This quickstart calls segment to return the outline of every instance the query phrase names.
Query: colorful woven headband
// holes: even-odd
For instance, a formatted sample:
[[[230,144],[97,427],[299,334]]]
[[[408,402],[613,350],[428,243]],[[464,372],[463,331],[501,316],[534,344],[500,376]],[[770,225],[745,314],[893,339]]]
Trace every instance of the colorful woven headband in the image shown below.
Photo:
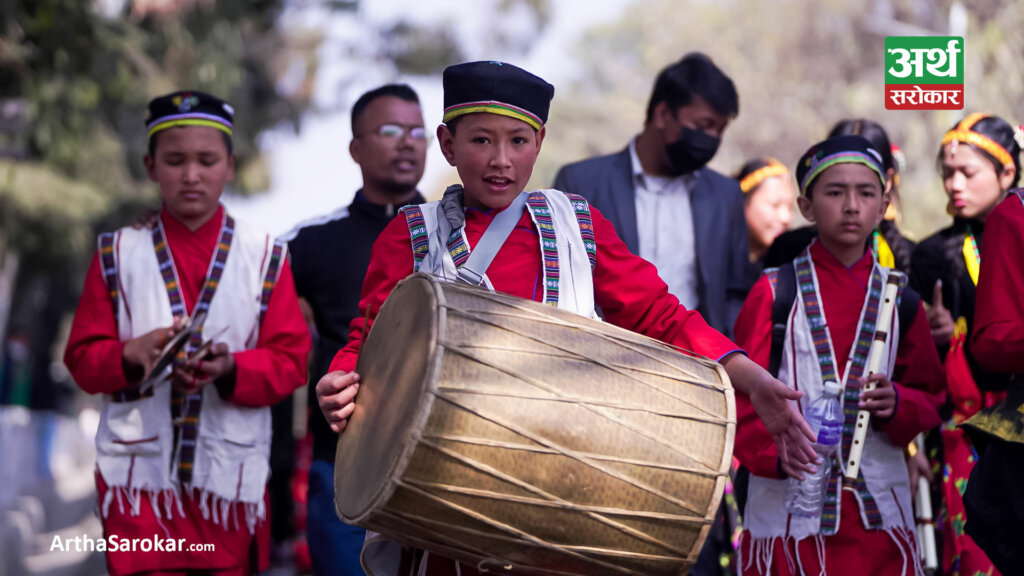
[[[769,178],[781,176],[788,176],[789,172],[786,167],[775,159],[771,159],[767,165],[752,172],[741,179],[740,184],[741,191],[745,195],[754,190]]]
[[[801,188],[801,194],[806,196],[807,190],[816,177],[829,168],[836,165],[846,163],[856,163],[864,165],[871,169],[878,177],[883,188],[885,187],[885,178],[878,161],[867,154],[861,152],[847,151],[843,151],[822,158],[804,177],[800,184]]]
[[[446,108],[441,122],[446,123],[455,118],[463,115],[482,112],[506,116],[520,120],[527,123],[536,130],[540,130],[543,124],[540,118],[526,110],[506,103],[495,101],[479,101],[459,104]]]
[[[833,137],[811,146],[802,156],[796,166],[796,178],[799,183],[801,195],[806,195],[817,177],[830,167],[844,163],[856,163],[865,165],[873,171],[878,178],[883,190],[886,182],[885,173],[882,168],[882,161],[880,153],[873,147],[869,141],[858,135],[844,135]]]
[[[232,124],[219,116],[199,113],[186,113],[161,118],[148,125],[148,137],[151,138],[157,133],[172,127],[185,126],[204,126],[214,128],[223,131],[229,136],[233,136]]]
[[[1014,162],[1008,151],[1002,146],[987,136],[971,129],[977,122],[990,116],[986,114],[974,113],[965,118],[952,130],[945,135],[942,141],[942,146],[952,143],[951,151],[954,155],[959,143],[971,144],[988,153],[1005,166],[1013,166]]]

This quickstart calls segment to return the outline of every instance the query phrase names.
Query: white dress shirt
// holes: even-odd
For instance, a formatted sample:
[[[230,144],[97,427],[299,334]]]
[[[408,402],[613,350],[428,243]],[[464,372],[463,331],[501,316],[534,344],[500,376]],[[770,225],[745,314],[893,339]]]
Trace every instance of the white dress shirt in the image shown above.
[[[635,137],[629,145],[635,194],[635,202],[640,256],[654,264],[670,291],[687,309],[695,309],[698,305],[696,248],[689,188],[695,180],[698,172],[674,177],[659,177],[644,173],[636,151]]]

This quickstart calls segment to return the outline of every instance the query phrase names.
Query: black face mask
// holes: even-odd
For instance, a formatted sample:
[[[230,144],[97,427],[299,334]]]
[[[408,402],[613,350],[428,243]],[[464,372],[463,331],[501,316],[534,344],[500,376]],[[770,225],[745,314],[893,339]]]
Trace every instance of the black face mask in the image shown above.
[[[679,139],[665,146],[673,169],[677,175],[690,173],[705,166],[715,155],[720,144],[720,139],[701,131],[683,127]]]

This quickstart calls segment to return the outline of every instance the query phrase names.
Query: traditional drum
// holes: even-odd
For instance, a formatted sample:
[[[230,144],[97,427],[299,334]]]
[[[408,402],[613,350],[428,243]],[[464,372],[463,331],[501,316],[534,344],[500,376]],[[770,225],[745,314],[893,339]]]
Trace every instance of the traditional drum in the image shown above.
[[[399,284],[385,303],[361,351],[357,367],[362,380],[354,414],[340,439],[336,459],[336,507],[341,520],[368,528],[398,541],[470,563],[482,571],[527,574],[685,575],[696,558],[719,503],[731,457],[735,424],[734,394],[723,368],[712,361],[677,351],[655,340],[542,304],[417,274]]]

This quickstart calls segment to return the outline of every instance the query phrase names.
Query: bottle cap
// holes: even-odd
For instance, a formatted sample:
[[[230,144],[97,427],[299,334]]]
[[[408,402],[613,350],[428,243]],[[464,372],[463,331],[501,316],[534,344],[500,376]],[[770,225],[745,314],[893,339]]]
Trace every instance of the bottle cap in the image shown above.
[[[839,395],[841,388],[839,383],[834,381],[828,381],[824,383],[824,393],[827,394],[837,396]]]

